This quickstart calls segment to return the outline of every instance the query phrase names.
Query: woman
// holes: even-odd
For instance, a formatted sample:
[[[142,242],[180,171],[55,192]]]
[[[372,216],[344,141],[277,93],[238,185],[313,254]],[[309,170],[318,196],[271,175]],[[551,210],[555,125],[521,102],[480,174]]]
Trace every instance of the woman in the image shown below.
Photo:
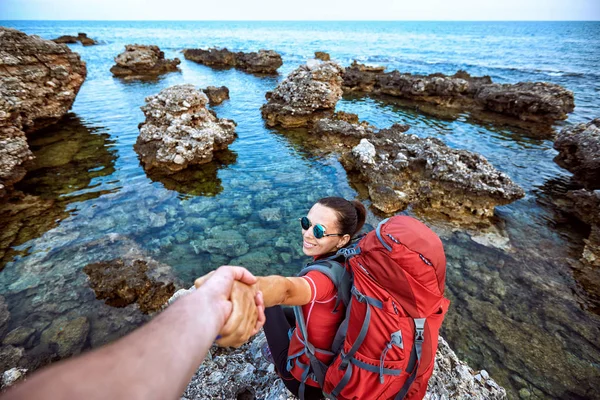
[[[303,317],[306,322],[308,339],[318,349],[330,349],[338,327],[346,314],[342,305],[337,303],[337,292],[334,284],[327,276],[318,271],[310,271],[305,276],[288,278],[279,276],[258,277],[258,288],[264,295],[266,321],[264,329],[270,351],[277,371],[290,392],[298,396],[303,372],[302,364],[308,365],[309,361],[306,355],[302,355],[288,366],[288,356],[303,348],[300,330],[296,327],[292,336],[288,338],[288,331],[297,324],[289,308],[285,310],[279,305],[302,306]],[[300,219],[301,223],[304,255],[312,256],[315,260],[333,255],[341,248],[349,244],[353,236],[359,232],[365,222],[366,212],[365,208],[359,201],[348,201],[339,197],[328,197],[320,200],[311,208],[307,216]],[[323,395],[318,383],[314,380],[309,378],[304,389],[304,399],[321,399]],[[317,352],[317,358],[328,365],[332,356]]]

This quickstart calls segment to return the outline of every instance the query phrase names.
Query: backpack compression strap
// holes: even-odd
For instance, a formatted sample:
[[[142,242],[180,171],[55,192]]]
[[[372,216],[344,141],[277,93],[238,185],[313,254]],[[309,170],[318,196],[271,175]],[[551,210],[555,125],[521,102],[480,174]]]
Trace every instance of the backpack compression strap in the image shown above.
[[[426,318],[417,318],[413,319],[415,326],[415,338],[408,366],[407,371],[413,369],[410,375],[394,400],[401,400],[405,397],[413,382],[416,378],[418,369],[419,369],[422,351],[422,347],[424,340],[424,331]]]

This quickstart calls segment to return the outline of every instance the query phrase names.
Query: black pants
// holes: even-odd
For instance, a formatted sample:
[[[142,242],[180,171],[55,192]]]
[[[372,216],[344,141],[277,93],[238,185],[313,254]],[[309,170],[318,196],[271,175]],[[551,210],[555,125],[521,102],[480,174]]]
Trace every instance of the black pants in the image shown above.
[[[275,368],[289,391],[297,397],[299,394],[300,382],[286,369],[289,345],[288,332],[291,327],[295,325],[295,318],[291,308],[283,308],[280,306],[265,308],[266,322],[264,326],[265,335],[275,363]],[[304,398],[307,400],[314,400],[323,399],[324,397],[321,389],[311,386],[305,385]]]

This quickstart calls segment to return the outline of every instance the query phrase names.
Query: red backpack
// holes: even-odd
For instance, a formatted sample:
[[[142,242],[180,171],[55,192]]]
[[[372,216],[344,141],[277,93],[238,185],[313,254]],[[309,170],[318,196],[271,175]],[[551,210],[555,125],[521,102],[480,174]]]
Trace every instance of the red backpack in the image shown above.
[[[295,307],[295,313],[304,347],[304,351],[288,356],[288,370],[294,362],[304,370],[299,395],[302,399],[306,380],[310,377],[319,383],[325,396],[330,399],[420,399],[424,397],[433,368],[438,341],[438,333],[450,302],[444,296],[446,261],[442,243],[438,236],[420,221],[407,216],[395,216],[381,222],[375,231],[369,233],[353,246],[341,249],[335,257],[314,262],[302,270],[300,276],[316,269],[328,276],[338,288],[338,300],[346,305],[346,316],[339,328],[331,349],[317,349],[307,339],[305,321],[300,307]],[[330,365],[326,365],[314,356],[318,352],[335,355]],[[297,357],[305,353],[311,361],[309,365],[301,364]],[[344,265],[335,261],[344,255]]]

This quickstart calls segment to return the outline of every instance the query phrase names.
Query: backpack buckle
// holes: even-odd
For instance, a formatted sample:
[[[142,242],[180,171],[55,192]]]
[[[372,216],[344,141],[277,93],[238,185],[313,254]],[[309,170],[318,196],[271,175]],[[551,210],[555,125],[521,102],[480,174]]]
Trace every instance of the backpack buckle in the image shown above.
[[[360,248],[358,246],[355,246],[347,248],[342,248],[337,251],[336,255],[341,255],[345,257],[346,259],[361,253],[360,252]]]

